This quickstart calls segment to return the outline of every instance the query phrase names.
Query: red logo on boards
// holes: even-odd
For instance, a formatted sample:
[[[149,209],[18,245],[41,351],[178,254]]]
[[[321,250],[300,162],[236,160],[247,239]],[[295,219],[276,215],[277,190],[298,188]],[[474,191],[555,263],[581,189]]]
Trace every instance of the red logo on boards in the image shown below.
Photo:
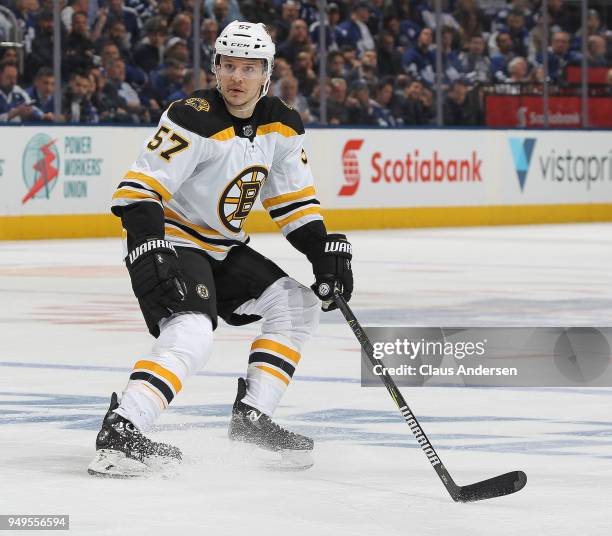
[[[342,155],[343,169],[345,184],[341,188],[338,194],[340,196],[350,196],[354,195],[358,188],[361,179],[359,167],[359,163],[356,151],[360,150],[365,140],[348,140],[343,149]]]

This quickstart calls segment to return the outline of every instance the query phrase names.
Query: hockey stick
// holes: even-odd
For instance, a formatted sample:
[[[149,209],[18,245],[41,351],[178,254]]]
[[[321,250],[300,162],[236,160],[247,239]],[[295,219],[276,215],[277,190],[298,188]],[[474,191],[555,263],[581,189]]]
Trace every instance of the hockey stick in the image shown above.
[[[459,502],[471,502],[498,497],[514,493],[522,489],[526,485],[527,477],[523,471],[514,471],[472,484],[461,486],[456,484],[434,449],[392,378],[384,373],[380,378],[398,407],[401,413],[425,454],[454,501]],[[334,301],[342,313],[369,360],[374,365],[379,364],[373,355],[374,349],[369,339],[342,295],[335,293]]]

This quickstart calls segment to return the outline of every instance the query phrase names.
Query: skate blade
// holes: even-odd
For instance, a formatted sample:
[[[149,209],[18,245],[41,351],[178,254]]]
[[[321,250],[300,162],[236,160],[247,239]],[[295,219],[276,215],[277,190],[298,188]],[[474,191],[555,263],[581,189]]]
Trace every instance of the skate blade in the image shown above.
[[[228,461],[240,464],[267,470],[282,471],[299,471],[308,469],[314,465],[314,461],[312,455],[312,451],[306,451],[286,450],[274,451],[261,448],[251,443],[234,440],[230,442],[230,447],[226,452],[229,456]]]
[[[285,472],[306,470],[310,468],[314,465],[314,460],[312,456],[312,451],[281,450],[277,453],[280,454],[280,460],[276,460],[276,462],[267,464],[267,468],[277,471],[285,471]]]
[[[122,452],[114,450],[102,449],[97,451],[94,459],[89,465],[87,471],[90,475],[98,477],[123,479],[138,478],[146,478],[154,476],[161,476],[166,478],[174,476],[178,473],[178,468],[179,464],[178,460],[168,460],[167,458],[155,457],[151,457],[147,458],[145,463],[129,458]]]

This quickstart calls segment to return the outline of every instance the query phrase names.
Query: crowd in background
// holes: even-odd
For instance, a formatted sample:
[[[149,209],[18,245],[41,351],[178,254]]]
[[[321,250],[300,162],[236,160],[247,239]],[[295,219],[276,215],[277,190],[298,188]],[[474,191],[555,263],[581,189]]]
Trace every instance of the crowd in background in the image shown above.
[[[193,13],[195,0],[68,0],[61,3],[62,97],[60,118],[54,115],[53,32],[53,0],[0,0],[0,56],[0,122],[60,121],[70,123],[155,123],[169,103],[193,92],[197,79],[201,88],[214,87],[211,59],[217,35],[234,19],[265,23],[275,41],[277,53],[269,94],[278,96],[300,113],[305,123],[318,123],[320,110],[319,64],[319,9],[317,0],[203,0],[200,43],[193,41]],[[327,123],[337,125],[428,125],[434,121],[436,68],[435,32],[436,24],[434,0],[372,0],[368,2],[352,1],[328,2],[325,12]],[[442,79],[444,90],[443,118],[446,125],[475,125],[483,123],[482,88],[513,94],[527,86],[537,89],[544,79],[543,59],[544,37],[541,2],[534,0],[442,0]],[[552,89],[565,86],[566,66],[581,63],[582,32],[576,4],[560,0],[549,0],[549,79]],[[600,8],[588,10],[587,60],[590,67],[612,67],[612,33],[606,27],[611,11]],[[11,41],[12,21],[9,9],[21,29],[23,41],[19,47]],[[200,46],[202,71],[196,74],[192,68],[194,46]],[[607,92],[612,95],[612,69],[607,72]]]

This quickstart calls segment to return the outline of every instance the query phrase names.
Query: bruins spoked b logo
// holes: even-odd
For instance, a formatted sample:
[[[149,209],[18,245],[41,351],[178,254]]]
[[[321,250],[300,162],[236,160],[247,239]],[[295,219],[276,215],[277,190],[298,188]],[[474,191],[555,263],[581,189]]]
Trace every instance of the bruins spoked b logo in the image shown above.
[[[244,221],[252,209],[261,188],[264,184],[268,175],[268,169],[262,166],[251,166],[240,172],[228,185],[225,189],[220,198],[218,208],[219,217],[221,221],[227,229],[233,232],[240,232]]]

